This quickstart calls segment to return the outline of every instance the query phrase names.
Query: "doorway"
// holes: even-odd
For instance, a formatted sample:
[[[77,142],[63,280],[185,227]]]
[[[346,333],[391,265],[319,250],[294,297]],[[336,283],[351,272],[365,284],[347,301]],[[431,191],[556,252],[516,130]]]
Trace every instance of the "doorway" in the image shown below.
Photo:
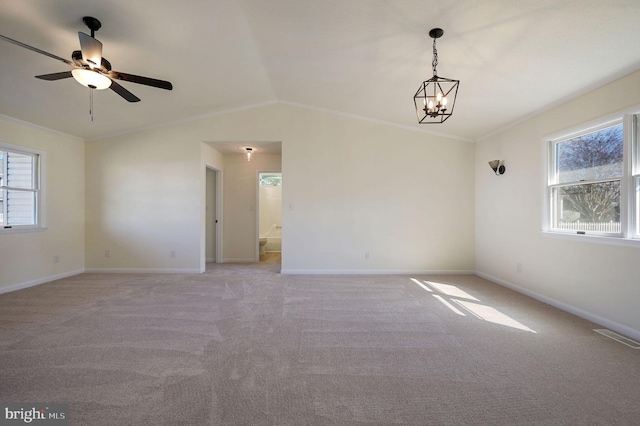
[[[282,243],[282,172],[258,172],[258,216],[258,258],[260,262],[271,263],[277,263],[281,262]]]

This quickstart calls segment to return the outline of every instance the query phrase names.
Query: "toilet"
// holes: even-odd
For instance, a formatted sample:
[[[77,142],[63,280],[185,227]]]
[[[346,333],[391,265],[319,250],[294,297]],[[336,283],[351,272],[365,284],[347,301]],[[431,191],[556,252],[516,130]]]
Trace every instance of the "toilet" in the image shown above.
[[[266,237],[260,237],[259,240],[259,254],[262,255],[266,254],[266,247],[265,247],[268,240],[268,238]]]

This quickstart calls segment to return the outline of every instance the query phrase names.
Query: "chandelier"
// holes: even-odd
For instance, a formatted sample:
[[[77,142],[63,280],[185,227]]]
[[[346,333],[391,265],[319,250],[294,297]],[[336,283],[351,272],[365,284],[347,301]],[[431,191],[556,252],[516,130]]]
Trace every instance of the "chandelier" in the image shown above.
[[[459,80],[454,80],[437,76],[437,70],[438,58],[436,46],[436,40],[444,34],[443,30],[439,28],[434,28],[429,32],[429,36],[433,39],[433,59],[432,63],[433,77],[427,80],[422,83],[414,96],[414,103],[419,124],[442,123],[452,115],[459,85]]]

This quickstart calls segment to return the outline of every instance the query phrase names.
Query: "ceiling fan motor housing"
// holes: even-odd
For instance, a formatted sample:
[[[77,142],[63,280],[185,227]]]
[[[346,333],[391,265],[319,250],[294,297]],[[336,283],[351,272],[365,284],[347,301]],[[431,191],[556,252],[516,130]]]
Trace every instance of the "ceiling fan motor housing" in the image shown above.
[[[86,62],[83,59],[82,52],[79,50],[75,50],[72,54],[72,60],[82,66],[86,66]],[[112,67],[109,61],[103,57],[101,59],[101,66],[100,68],[102,72],[107,72],[111,71]]]

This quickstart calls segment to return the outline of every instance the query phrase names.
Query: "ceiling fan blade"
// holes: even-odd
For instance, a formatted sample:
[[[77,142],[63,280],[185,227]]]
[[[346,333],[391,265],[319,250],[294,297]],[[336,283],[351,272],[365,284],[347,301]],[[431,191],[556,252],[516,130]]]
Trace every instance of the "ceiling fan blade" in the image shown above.
[[[83,60],[89,64],[91,68],[96,67],[100,67],[102,58],[102,43],[91,36],[81,32],[78,32],[81,48]]]
[[[115,92],[126,100],[130,102],[139,102],[140,100],[139,98],[120,85],[114,81],[112,81],[110,88]]]
[[[62,79],[72,77],[72,73],[71,71],[67,71],[65,72],[54,73],[36,76],[35,77],[37,78],[49,81],[53,81]]]
[[[139,76],[115,71],[111,71],[107,74],[113,79],[116,79],[131,82],[168,90],[172,90],[173,86],[170,82],[151,78],[147,77]]]
[[[10,38],[2,35],[0,35],[0,39],[4,40],[8,42],[35,52],[49,57],[65,63],[71,66],[76,66],[73,62],[42,50],[26,44]]]

